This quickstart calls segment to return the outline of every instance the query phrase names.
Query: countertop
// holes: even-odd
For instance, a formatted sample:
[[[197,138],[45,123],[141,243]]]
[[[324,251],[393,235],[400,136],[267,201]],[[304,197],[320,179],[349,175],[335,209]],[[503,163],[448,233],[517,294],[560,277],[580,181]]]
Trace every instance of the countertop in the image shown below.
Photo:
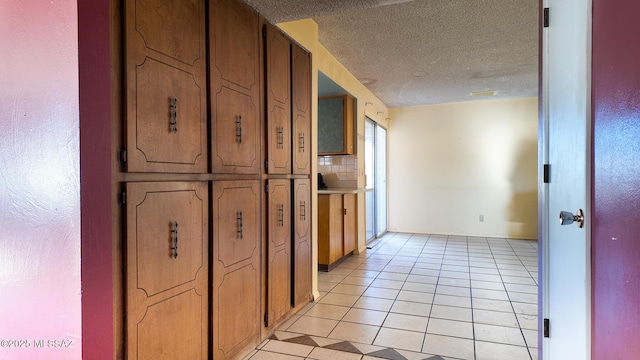
[[[335,187],[331,188],[318,190],[318,194],[320,195],[325,194],[355,194],[367,192],[371,191],[374,189],[366,188],[342,188]]]

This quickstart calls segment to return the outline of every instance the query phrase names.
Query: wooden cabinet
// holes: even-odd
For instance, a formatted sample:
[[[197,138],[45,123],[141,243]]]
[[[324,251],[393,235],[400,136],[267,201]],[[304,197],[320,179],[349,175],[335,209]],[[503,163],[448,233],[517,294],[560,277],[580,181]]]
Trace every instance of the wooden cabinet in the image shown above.
[[[293,307],[303,306],[311,301],[312,293],[312,287],[311,270],[312,266],[311,247],[311,187],[309,179],[294,179],[293,184],[293,254],[292,258],[293,284]]]
[[[212,250],[213,258],[212,305],[213,357],[217,359],[230,358],[259,341],[261,321],[260,310],[261,303],[260,298],[260,261],[261,257],[260,244],[261,234],[260,220],[260,183],[257,179],[250,181],[217,181],[213,183],[212,210],[213,246]]]
[[[205,5],[203,0],[134,0],[125,2],[125,19],[126,45],[125,49],[126,123],[126,172],[138,172],[201,173],[207,172],[207,138]]]
[[[291,307],[291,219],[291,189],[290,180],[282,179],[271,179],[266,181],[267,187],[267,262],[267,299],[265,324],[269,326],[276,324],[289,314]]]
[[[342,195],[338,194],[331,194],[327,195],[318,195],[318,261],[319,265],[326,267],[332,264],[343,256],[343,245],[342,241],[343,223]]]
[[[348,95],[342,95],[338,96],[332,96],[320,97],[318,101],[318,155],[334,155],[345,154],[352,155],[356,153],[354,138],[354,98]]]
[[[267,149],[266,172],[270,174],[291,174],[291,89],[290,40],[273,25],[265,24],[265,37],[266,71],[265,75],[266,87],[266,145]]]
[[[212,173],[249,173],[258,174],[260,170],[260,65],[261,59],[259,29],[259,19],[257,13],[240,1],[228,0],[215,0],[209,6],[210,32],[209,40],[210,56],[211,152]]]
[[[126,243],[126,338],[128,359],[159,359],[164,358],[207,359],[208,355],[208,222],[208,197],[207,184],[202,182],[143,182],[127,184],[126,219],[127,238]]]
[[[119,201],[126,206],[113,209],[126,218],[113,244],[125,255],[116,264],[126,275],[117,285],[115,306],[119,312],[116,357],[131,359],[236,359],[265,339],[276,327],[312,299],[311,266],[311,55],[291,40],[240,0],[128,0],[114,7],[114,39],[125,39],[121,46],[114,42],[114,50],[125,60],[114,68],[114,86],[123,92],[114,102],[114,109],[123,108],[123,121],[114,125],[114,150],[121,152],[122,165],[115,162],[114,187],[124,188]]]
[[[266,152],[263,178],[268,189],[265,210],[266,235],[265,244],[266,265],[264,278],[266,303],[264,309],[265,326],[263,336],[271,331],[295,311],[311,301],[311,249],[310,218],[311,124],[311,55],[289,39],[273,26],[266,23],[264,28],[266,117],[264,135]]]
[[[292,44],[291,50],[292,82],[292,148],[293,174],[310,174],[311,159],[310,155],[311,151],[311,69],[311,63],[310,54],[296,44]]]
[[[356,211],[357,207],[355,194],[322,194],[318,196],[318,260],[319,268],[326,271],[338,264],[343,257],[351,254],[355,249],[357,238],[357,216]]]

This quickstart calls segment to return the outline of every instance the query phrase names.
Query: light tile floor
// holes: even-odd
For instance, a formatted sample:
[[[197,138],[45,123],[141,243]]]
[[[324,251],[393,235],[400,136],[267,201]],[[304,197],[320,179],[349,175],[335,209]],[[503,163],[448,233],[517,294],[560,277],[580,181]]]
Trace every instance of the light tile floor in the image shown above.
[[[492,238],[394,233],[388,233],[363,254],[351,256],[329,273],[321,272],[318,276],[319,298],[282,325],[274,335],[245,358],[250,360],[271,359],[413,359],[526,360],[537,359],[537,273],[538,254],[536,241]]]

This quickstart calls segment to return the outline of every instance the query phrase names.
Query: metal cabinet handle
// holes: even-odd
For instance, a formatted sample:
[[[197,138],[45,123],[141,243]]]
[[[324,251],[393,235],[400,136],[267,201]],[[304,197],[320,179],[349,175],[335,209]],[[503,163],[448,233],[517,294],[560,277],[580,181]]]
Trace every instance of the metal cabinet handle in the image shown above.
[[[306,206],[305,201],[301,201],[300,206],[301,219],[304,221],[305,219],[306,221]]]
[[[305,151],[305,133],[300,133],[299,136],[299,148],[300,152],[304,153]]]
[[[283,126],[277,126],[276,130],[277,132],[277,148],[282,149],[284,148],[284,136],[283,132],[284,132]]]
[[[171,248],[172,252],[173,259],[177,258],[178,254],[178,223],[179,222],[175,221],[172,224],[172,226],[171,230],[173,243]]]
[[[178,131],[177,124],[178,120],[177,105],[177,97],[173,97],[171,100],[170,109],[171,116],[170,123],[170,128],[171,132],[175,133]]]
[[[237,215],[238,228],[237,232],[239,239],[243,239],[243,212],[238,210]]]
[[[284,206],[285,205],[282,204],[278,205],[278,218],[279,226],[283,227],[284,225]]]
[[[236,142],[239,144],[243,143],[242,142],[242,115],[238,115],[236,118]]]

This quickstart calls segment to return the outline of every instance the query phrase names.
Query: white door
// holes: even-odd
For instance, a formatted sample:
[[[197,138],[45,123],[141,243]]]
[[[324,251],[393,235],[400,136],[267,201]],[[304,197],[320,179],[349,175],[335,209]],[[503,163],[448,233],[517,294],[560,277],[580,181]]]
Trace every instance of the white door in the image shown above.
[[[542,161],[550,165],[550,183],[542,186],[544,219],[542,234],[542,297],[541,310],[543,318],[549,318],[549,338],[543,338],[542,351],[544,359],[590,359],[590,353],[590,194],[591,132],[590,90],[591,56],[591,0],[545,0],[545,7],[549,7],[549,27],[543,29],[543,79],[542,113],[545,119],[543,131]],[[586,224],[583,229],[574,224],[561,226],[559,220],[560,210],[575,213],[579,208],[585,211]]]

